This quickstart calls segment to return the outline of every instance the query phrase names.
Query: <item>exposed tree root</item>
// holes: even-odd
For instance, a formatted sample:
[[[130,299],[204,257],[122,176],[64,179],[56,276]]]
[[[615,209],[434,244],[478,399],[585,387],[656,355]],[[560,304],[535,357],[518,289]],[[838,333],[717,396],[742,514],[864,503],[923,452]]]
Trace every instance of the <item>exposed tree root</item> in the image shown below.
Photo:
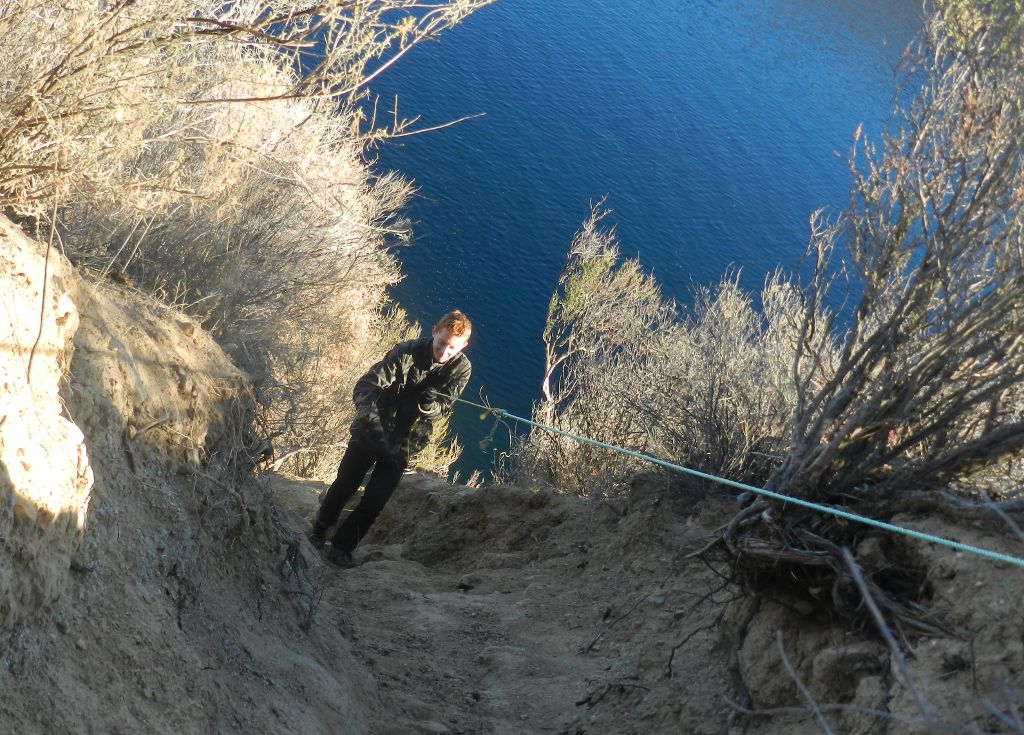
[[[810,601],[818,610],[850,620],[861,627],[869,623],[863,598],[843,559],[843,549],[857,550],[865,541],[878,536],[870,530],[852,526],[841,519],[827,518],[801,509],[787,510],[760,499],[737,513],[720,534],[720,545],[704,547],[705,555],[723,551],[732,569],[733,579],[751,591],[783,590]],[[917,567],[900,552],[899,541],[882,538],[878,543],[870,544],[870,558],[857,558],[868,590],[888,624],[898,630],[919,634],[938,635],[949,633],[927,607],[930,591],[926,570]],[[950,495],[942,500],[950,508],[959,507],[959,502]],[[881,508],[889,516],[887,503],[875,502],[875,516]]]

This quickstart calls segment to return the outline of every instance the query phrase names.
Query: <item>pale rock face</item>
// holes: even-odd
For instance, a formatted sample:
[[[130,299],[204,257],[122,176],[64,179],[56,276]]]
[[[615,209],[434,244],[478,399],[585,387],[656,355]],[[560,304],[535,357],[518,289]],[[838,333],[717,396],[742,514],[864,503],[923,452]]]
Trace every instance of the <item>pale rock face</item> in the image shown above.
[[[93,479],[82,432],[64,416],[58,389],[70,363],[73,337],[79,323],[78,312],[69,294],[68,265],[56,251],[51,251],[46,265],[46,245],[30,240],[5,219],[0,219],[0,632],[30,620],[42,608],[54,601],[66,584],[73,554],[81,542]]]

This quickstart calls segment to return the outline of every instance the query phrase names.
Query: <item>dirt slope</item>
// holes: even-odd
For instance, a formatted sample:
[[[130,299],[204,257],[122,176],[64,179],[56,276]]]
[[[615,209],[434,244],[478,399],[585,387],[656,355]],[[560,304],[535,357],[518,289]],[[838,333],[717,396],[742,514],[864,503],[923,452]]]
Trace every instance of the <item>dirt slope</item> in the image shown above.
[[[600,503],[519,488],[466,489],[421,476],[409,476],[358,553],[364,565],[345,572],[325,564],[304,539],[323,486],[278,475],[253,479],[248,459],[259,449],[245,431],[248,402],[245,378],[195,324],[121,287],[87,285],[58,262],[39,366],[51,377],[33,400],[7,398],[22,387],[25,336],[38,330],[42,246],[7,236],[4,253],[21,253],[0,263],[0,294],[26,285],[21,312],[5,299],[13,357],[5,356],[0,428],[0,583],[7,598],[0,635],[0,733],[553,733],[573,735],[722,732],[824,733],[796,687],[802,681],[834,733],[937,732],[936,721],[969,723],[968,731],[1017,732],[1024,664],[1022,571],[911,541],[890,557],[925,570],[932,604],[948,632],[903,641],[917,696],[877,638],[815,614],[806,604],[767,589],[759,598],[740,597],[713,566],[689,557],[737,507],[727,494],[653,476],[639,479],[627,499]],[[1020,552],[1013,535],[948,520],[905,518],[896,521],[987,547]],[[14,466],[18,447],[43,450],[50,460]],[[756,713],[735,717],[746,688]],[[925,723],[915,700],[926,699],[934,721]],[[60,429],[37,431],[44,417]]]
[[[682,553],[705,540],[704,524],[667,512],[670,502],[640,492],[635,503],[599,504],[511,487],[461,488],[418,475],[407,479],[361,551],[364,566],[347,572],[320,568],[321,599],[314,625],[339,628],[349,640],[354,658],[372,673],[378,687],[378,732],[527,733],[575,733],[716,732],[727,706],[715,692],[729,686],[724,666],[688,655],[677,657],[669,667],[670,645],[681,637],[681,625],[714,619],[717,606],[705,597],[717,582],[703,564],[682,561]],[[290,523],[302,526],[315,510],[317,485],[275,477],[275,492]],[[710,630],[694,648],[714,646],[717,636]],[[667,696],[650,697],[652,680]],[[706,500],[699,508],[707,513],[715,504]]]
[[[907,563],[930,570],[931,600],[947,633],[905,639],[909,687],[890,653],[871,631],[860,632],[814,613],[804,603],[770,591],[758,598],[741,597],[705,563],[688,557],[736,507],[729,496],[651,477],[639,479],[627,500],[597,503],[516,488],[459,489],[429,478],[408,478],[361,551],[365,565],[349,572],[323,571],[315,625],[341,629],[355,658],[372,674],[378,688],[377,723],[369,732],[536,733],[719,733],[728,721],[732,732],[819,733],[826,731],[799,694],[795,678],[805,685],[832,733],[1018,732],[1013,713],[1020,711],[1022,656],[1021,570],[924,544],[906,546]],[[315,512],[317,485],[275,477],[275,494],[290,525],[304,527]],[[997,549],[1013,542],[1005,534],[941,520],[906,517],[896,520],[913,528]],[[754,714],[729,719],[747,689]],[[780,640],[792,673],[788,673],[779,648]]]
[[[516,490],[466,491],[437,483],[425,503],[442,502],[444,513],[403,501],[383,521],[368,564],[346,576],[324,566],[305,540],[312,490],[271,494],[269,481],[247,479],[246,380],[194,323],[122,287],[88,284],[53,253],[50,268],[62,279],[48,289],[53,308],[44,313],[44,333],[56,335],[34,366],[50,375],[47,413],[59,417],[69,431],[30,433],[4,401],[3,445],[45,448],[55,456],[49,465],[69,467],[71,473],[15,486],[4,454],[4,493],[23,532],[4,531],[2,564],[10,584],[49,593],[25,595],[0,637],[0,732],[300,732],[552,732],[594,715],[583,700],[629,698],[635,672],[627,665],[643,648],[624,658],[606,635],[587,656],[576,653],[628,605],[649,595],[671,560],[633,558],[624,546],[593,544],[588,538],[620,524],[616,509]],[[7,308],[12,333],[34,335],[45,248],[24,238],[7,222],[5,248],[19,260],[0,271],[3,284],[25,281],[24,309]],[[61,543],[46,542],[43,510],[48,497],[69,507]],[[582,534],[558,543],[554,530],[573,517]],[[597,584],[593,592],[566,598],[569,579]],[[408,538],[388,541],[388,528],[414,527]],[[7,391],[26,373],[11,361]],[[670,619],[665,598],[651,608]],[[404,493],[413,501],[419,497],[415,480]],[[320,598],[313,611],[303,591]],[[48,439],[71,436],[68,446]]]
[[[71,553],[79,545],[93,479],[82,432],[62,412],[58,390],[70,359],[71,340],[78,325],[78,312],[68,290],[73,280],[69,270],[59,257],[46,258],[46,246],[28,239],[18,229],[0,217],[0,631],[26,621],[37,609],[54,601],[66,583]]]

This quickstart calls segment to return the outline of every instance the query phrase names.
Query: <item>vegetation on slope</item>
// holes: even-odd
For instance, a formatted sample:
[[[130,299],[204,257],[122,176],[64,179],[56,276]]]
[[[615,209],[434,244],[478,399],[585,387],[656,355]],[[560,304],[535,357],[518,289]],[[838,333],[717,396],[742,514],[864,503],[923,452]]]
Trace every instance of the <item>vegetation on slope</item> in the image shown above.
[[[368,83],[416,44],[429,39],[492,0],[455,0],[434,4],[389,0],[305,4],[282,0],[63,3],[17,0],[0,11],[0,206],[38,236],[99,275],[127,280],[198,317],[257,382],[266,432],[292,469],[309,473],[332,467],[347,416],[350,387],[379,344],[407,331],[404,315],[386,309],[386,288],[400,277],[387,246],[409,235],[397,212],[412,187],[396,174],[371,175],[364,155],[369,147],[408,126],[401,120],[388,129],[367,118]]]
[[[815,212],[807,255],[811,274],[802,285],[772,276],[762,292],[760,314],[729,278],[715,291],[699,291],[693,307],[681,319],[634,260],[620,263],[613,233],[600,231],[596,212],[575,239],[548,313],[546,398],[535,410],[538,420],[717,474],[882,519],[914,509],[994,520],[1023,509],[1018,498],[978,507],[963,499],[1018,491],[1024,447],[1024,248],[1024,154],[1022,24],[1014,3],[945,3],[936,12],[908,60],[890,127],[873,146],[858,132],[849,160],[853,183],[848,207],[830,220]],[[751,590],[788,589],[817,607],[863,622],[869,614],[842,549],[853,549],[864,582],[890,622],[930,631],[940,624],[928,616],[924,571],[907,562],[902,544],[865,527],[759,497],[745,505],[722,531],[717,548],[734,576]],[[639,468],[638,462],[534,432],[519,449],[518,473],[586,494],[615,494]],[[850,278],[840,296],[837,274]],[[837,314],[827,306],[847,303]]]

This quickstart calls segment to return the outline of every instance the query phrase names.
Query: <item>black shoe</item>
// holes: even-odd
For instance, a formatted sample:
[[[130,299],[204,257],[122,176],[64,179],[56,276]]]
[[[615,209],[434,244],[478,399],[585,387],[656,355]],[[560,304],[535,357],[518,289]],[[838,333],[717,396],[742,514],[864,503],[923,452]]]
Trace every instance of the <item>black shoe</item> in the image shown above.
[[[327,526],[320,522],[318,513],[317,517],[313,519],[313,528],[308,537],[309,543],[313,545],[313,549],[319,550],[323,549],[325,544],[327,544],[327,533],[331,528],[331,526]]]
[[[327,532],[332,527],[323,525],[317,520],[313,520],[313,530],[309,534],[309,543],[313,545],[313,549],[319,550],[323,549],[325,544],[327,544]]]
[[[360,562],[356,561],[353,557],[352,553],[341,548],[333,547],[327,552],[326,559],[335,565],[345,569],[350,569],[360,566]]]

